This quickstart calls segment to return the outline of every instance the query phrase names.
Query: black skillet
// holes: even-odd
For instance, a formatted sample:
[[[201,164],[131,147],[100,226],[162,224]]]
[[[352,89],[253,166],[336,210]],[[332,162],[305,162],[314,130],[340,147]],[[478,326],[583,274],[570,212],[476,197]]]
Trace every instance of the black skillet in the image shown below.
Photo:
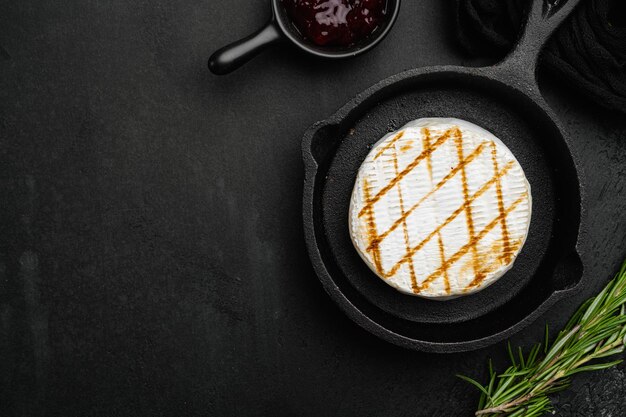
[[[535,76],[539,52],[550,35],[573,9],[579,0],[560,1],[532,0],[528,21],[516,48],[504,61],[492,67],[474,68],[444,66],[411,70],[391,77],[366,90],[325,121],[317,123],[306,132],[303,142],[303,154],[306,170],[303,211],[306,240],[312,263],[325,289],[349,317],[365,329],[386,340],[405,347],[424,351],[447,352],[472,350],[500,341],[526,326],[556,302],[575,292],[581,283],[582,265],[577,249],[582,211],[580,177],[559,123],[540,93]],[[443,302],[401,294],[375,276],[360,258],[351,242],[348,229],[348,208],[358,169],[374,143],[388,132],[399,128],[409,121],[423,117],[450,117],[468,120],[491,131],[509,147],[521,164],[531,185],[533,212],[528,238],[512,269],[493,285],[475,294]]]

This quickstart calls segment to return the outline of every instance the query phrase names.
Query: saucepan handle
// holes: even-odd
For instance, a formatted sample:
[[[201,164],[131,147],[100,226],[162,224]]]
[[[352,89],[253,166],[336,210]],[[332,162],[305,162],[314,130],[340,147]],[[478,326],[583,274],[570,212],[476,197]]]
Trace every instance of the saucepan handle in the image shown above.
[[[549,38],[558,27],[570,14],[582,0],[531,0],[526,24],[517,44],[513,51],[497,66],[512,76],[536,85],[535,75],[539,54]]]
[[[209,69],[215,74],[221,75],[229,73],[238,68],[270,45],[279,41],[282,37],[281,32],[273,18],[262,29],[247,37],[224,47],[215,52],[209,59],[208,64]]]

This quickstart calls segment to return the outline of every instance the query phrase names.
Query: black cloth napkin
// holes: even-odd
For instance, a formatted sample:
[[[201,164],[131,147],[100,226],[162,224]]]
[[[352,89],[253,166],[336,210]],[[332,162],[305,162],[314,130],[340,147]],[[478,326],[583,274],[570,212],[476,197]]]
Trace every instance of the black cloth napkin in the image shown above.
[[[588,97],[604,107],[626,113],[626,0],[583,0],[551,38],[545,48],[540,59],[541,64],[579,89]],[[502,57],[512,48],[518,36],[521,25],[524,21],[529,0],[454,0],[458,39],[465,50],[472,55],[488,57]]]

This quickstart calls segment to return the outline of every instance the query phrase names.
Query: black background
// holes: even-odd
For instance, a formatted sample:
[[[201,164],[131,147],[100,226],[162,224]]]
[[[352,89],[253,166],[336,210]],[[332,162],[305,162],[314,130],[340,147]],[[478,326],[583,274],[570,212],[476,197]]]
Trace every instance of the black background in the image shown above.
[[[329,115],[358,92],[385,77],[409,68],[437,64],[479,65],[463,56],[454,42],[448,4],[439,0],[404,1],[398,22],[387,39],[372,52],[351,61],[325,62],[306,57],[287,47],[268,52],[234,74],[221,78],[211,75],[204,65],[211,51],[259,27],[269,16],[268,2],[244,0],[110,0],[0,1],[0,416],[262,416],[470,416],[477,399],[476,391],[453,376],[460,372],[481,378],[488,356],[503,364],[503,344],[469,354],[439,355],[410,352],[378,340],[350,322],[328,298],[313,273],[305,251],[301,221],[302,169],[299,138],[307,126]],[[583,164],[587,234],[582,239],[583,257],[590,284],[575,298],[562,302],[512,341],[527,346],[539,337],[546,321],[557,328],[583,299],[597,291],[616,270],[626,253],[626,123],[623,116],[607,113],[549,75],[541,74],[540,85],[571,138],[571,146]],[[624,415],[626,411],[626,379],[623,367],[577,378],[572,390],[556,398],[558,416]]]

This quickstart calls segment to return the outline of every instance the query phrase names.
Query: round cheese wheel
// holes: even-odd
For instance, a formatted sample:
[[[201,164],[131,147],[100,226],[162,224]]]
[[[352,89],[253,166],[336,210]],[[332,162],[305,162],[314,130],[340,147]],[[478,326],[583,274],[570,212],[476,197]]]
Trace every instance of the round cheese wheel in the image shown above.
[[[412,295],[443,300],[474,293],[489,286],[511,268],[526,239],[531,219],[532,203],[530,186],[520,164],[503,142],[486,130],[470,122],[449,118],[424,118],[409,123],[399,130],[387,135],[377,142],[359,169],[351,200],[349,215],[350,234],[357,252],[378,277],[401,292]]]

